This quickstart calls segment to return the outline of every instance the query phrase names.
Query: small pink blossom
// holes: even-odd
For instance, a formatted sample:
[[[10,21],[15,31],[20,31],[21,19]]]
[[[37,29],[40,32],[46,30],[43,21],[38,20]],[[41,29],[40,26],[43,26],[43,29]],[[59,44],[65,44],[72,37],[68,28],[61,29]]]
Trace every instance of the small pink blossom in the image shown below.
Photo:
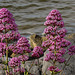
[[[75,53],[75,46],[71,46],[68,50],[69,51],[68,54],[70,55],[74,55]]]
[[[2,57],[6,52],[6,45],[8,44],[4,43],[0,43],[0,57]]]

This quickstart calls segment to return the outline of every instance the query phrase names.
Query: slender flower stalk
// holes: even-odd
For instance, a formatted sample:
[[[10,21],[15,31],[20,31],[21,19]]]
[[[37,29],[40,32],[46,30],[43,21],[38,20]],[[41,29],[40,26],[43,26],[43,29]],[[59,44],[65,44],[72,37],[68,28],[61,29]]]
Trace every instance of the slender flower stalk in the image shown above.
[[[6,58],[7,68],[9,74],[9,70],[8,61],[8,50],[6,50]]]
[[[23,65],[23,68],[25,68],[25,63],[26,62],[22,61]],[[25,71],[24,70],[24,75],[25,75]]]
[[[43,74],[46,75],[46,73]]]
[[[8,59],[8,50],[6,50],[6,61],[7,67],[8,75],[9,75],[9,70]],[[7,39],[4,40],[6,40],[6,44],[7,43]],[[7,44],[6,46],[7,49]],[[5,31],[5,33],[6,33],[6,32]]]

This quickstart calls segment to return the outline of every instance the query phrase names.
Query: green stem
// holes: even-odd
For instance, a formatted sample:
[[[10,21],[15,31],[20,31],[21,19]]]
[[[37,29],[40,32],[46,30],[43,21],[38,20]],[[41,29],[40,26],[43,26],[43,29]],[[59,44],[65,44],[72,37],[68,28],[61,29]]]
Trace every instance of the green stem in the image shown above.
[[[25,71],[24,74],[25,75]]]
[[[54,75],[53,70],[51,74],[52,75]]]
[[[8,50],[6,50],[6,61],[7,67],[8,75],[9,75],[9,71],[8,60]],[[8,43],[7,39],[5,39],[5,42]],[[6,28],[4,33],[6,34],[7,33],[6,30]],[[6,48],[8,46],[7,44]]]
[[[54,53],[56,57],[56,39],[55,41],[55,46]],[[53,61],[53,65],[55,68],[56,64],[56,61],[54,59]],[[52,70],[52,75],[56,75],[55,74]]]
[[[43,74],[46,75],[46,73]]]
[[[9,69],[8,62],[8,50],[6,50],[6,59],[7,69],[8,73],[9,73]],[[8,75],[9,75],[9,74],[8,74]]]
[[[6,62],[4,58],[4,54],[2,57],[2,64],[4,64],[3,69],[5,70],[4,73],[5,75],[6,67]]]
[[[15,75],[14,72],[14,67],[13,70],[13,75]]]
[[[25,70],[25,62],[21,62],[23,63],[23,67]],[[25,71],[24,70],[24,75],[25,75]]]
[[[2,57],[2,64],[4,60],[4,54]],[[2,70],[3,68],[1,64]]]
[[[28,75],[28,72],[25,74]]]

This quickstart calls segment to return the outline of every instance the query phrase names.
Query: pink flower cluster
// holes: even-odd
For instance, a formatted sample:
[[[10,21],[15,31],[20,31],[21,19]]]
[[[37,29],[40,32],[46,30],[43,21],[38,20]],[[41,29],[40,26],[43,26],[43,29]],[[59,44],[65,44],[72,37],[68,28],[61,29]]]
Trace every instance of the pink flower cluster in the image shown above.
[[[5,29],[12,30],[17,30],[17,24],[16,26],[15,21],[12,17],[14,16],[7,10],[9,9],[3,8],[1,9],[0,10],[0,21],[1,27],[0,25],[1,30],[0,28],[1,31]]]
[[[24,58],[23,59],[19,56],[20,57],[16,57],[10,58],[12,59],[8,62],[9,66],[10,66],[14,69],[13,70],[14,73],[21,72],[19,73],[25,72],[25,69],[23,67],[19,67],[21,64],[20,60],[21,62],[21,60],[24,61],[28,60],[28,57],[25,55],[23,55]]]
[[[18,57],[15,57],[11,58],[11,59],[8,64],[13,68],[15,68],[15,67],[20,65],[21,64],[19,58]]]
[[[61,70],[57,67],[51,66],[47,69],[50,71],[56,72],[60,72]]]
[[[13,20],[13,15],[7,10],[9,9],[3,8],[1,9],[0,10],[0,38],[1,42],[5,41],[6,38],[8,41],[14,40],[18,40],[21,36],[18,31],[17,27],[17,23],[16,25],[14,18]]]
[[[13,75],[13,73],[12,72],[8,72],[6,69],[6,73],[8,74],[5,75]]]
[[[65,35],[67,31],[65,28],[61,28],[63,29],[57,31],[57,34],[60,35],[60,36],[62,39]]]
[[[68,54],[70,55],[74,55],[75,53],[75,46],[71,46],[68,50],[69,51]]]
[[[4,43],[0,43],[0,57],[1,57],[5,54],[6,50],[6,45],[8,44]]]
[[[7,40],[9,41],[13,40],[11,41],[17,40],[21,37],[20,33],[17,31],[12,31],[9,33],[5,33],[7,34],[1,33],[0,36],[1,42],[5,41],[5,39],[9,39]]]
[[[48,27],[44,29],[44,32],[46,35],[47,40],[42,43],[42,46],[48,48],[46,49],[50,52],[48,53],[47,53],[45,58],[43,59],[46,61],[52,60],[56,62],[57,61],[60,63],[62,63],[66,61],[63,57],[62,59],[62,55],[65,54],[66,50],[65,49],[63,49],[71,44],[70,41],[69,41],[65,39],[64,38],[65,35],[67,31],[65,28],[61,28],[64,27],[64,21],[63,23],[61,15],[58,10],[52,10],[46,18],[47,21],[43,24],[47,26]],[[56,66],[53,66],[49,67],[50,72],[52,68],[53,69],[52,72],[54,70],[55,72],[55,69],[59,69],[54,67]],[[70,51],[69,54],[70,54],[72,50],[70,49],[68,50]]]
[[[43,52],[43,48],[39,47],[41,46],[37,46],[33,49],[32,53],[33,51],[32,56],[33,57],[40,57],[41,54],[42,56]]]
[[[26,39],[28,38],[22,37],[18,40],[18,41],[14,48],[12,49],[13,53],[18,54],[22,54],[26,52],[30,53],[32,51],[29,49],[30,45],[28,42],[30,42]],[[11,47],[12,47],[12,46],[11,45]]]
[[[52,60],[57,61],[60,63],[66,62],[65,61],[65,59],[61,57],[65,52],[64,50],[63,52],[64,48],[62,51],[60,50],[62,52],[56,53],[56,55],[52,52],[47,53],[45,58],[43,59],[46,61]]]
[[[26,55],[21,55],[18,57],[20,61],[26,61],[30,58]]]
[[[44,25],[49,26],[51,25],[56,26],[56,25],[60,27],[63,27],[64,25],[64,21],[63,23],[61,15],[58,10],[52,10],[46,18],[47,21],[44,23]]]

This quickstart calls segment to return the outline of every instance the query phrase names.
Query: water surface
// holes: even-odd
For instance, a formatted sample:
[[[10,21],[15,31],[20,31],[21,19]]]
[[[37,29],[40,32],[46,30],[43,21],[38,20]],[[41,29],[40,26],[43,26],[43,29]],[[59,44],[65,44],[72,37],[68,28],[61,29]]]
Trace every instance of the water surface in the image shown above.
[[[74,23],[75,19],[75,0],[53,0],[55,1],[51,0],[0,0],[0,8],[7,8],[14,16],[16,22],[18,26],[19,31],[23,37],[24,36],[29,37],[30,35],[35,33],[37,34],[41,34],[43,31],[45,27],[44,24],[45,20],[46,22],[45,18],[51,10],[56,9],[58,9],[62,15],[63,19],[65,23],[65,26],[68,31],[69,35],[71,33],[75,33],[75,21]]]

